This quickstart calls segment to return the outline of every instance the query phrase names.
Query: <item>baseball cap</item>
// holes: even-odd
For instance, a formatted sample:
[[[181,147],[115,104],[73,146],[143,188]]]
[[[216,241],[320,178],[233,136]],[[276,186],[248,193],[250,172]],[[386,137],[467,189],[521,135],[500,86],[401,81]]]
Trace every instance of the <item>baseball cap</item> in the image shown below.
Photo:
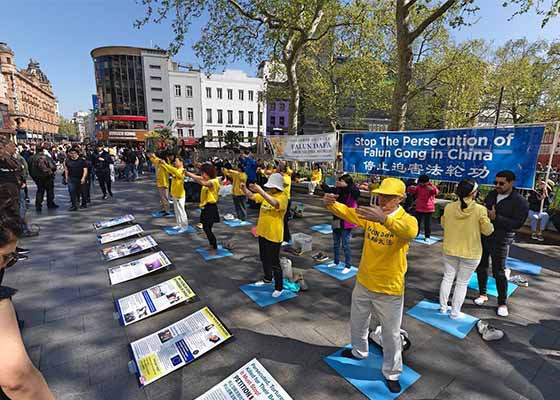
[[[406,191],[405,185],[400,179],[394,178],[385,178],[381,183],[381,185],[376,189],[371,192],[373,193],[387,195],[393,195],[404,196]]]

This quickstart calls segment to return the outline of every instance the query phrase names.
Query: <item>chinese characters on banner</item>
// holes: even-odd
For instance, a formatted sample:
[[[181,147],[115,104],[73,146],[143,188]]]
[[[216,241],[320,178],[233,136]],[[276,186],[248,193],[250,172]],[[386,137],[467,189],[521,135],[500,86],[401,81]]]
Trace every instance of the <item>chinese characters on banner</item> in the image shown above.
[[[343,137],[343,171],[409,178],[415,178],[424,174],[435,180],[450,181],[460,181],[467,178],[472,178],[480,184],[492,184],[496,173],[507,168],[517,175],[516,186],[526,188],[533,188],[538,153],[544,130],[544,126],[530,126],[532,127],[477,128],[449,130],[389,132],[345,133]]]

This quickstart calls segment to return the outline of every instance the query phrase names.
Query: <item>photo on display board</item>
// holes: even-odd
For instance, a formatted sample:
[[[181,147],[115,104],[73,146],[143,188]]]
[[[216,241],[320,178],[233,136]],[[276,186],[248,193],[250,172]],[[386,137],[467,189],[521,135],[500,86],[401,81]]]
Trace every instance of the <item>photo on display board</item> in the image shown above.
[[[102,254],[105,260],[109,261],[132,255],[157,246],[157,242],[150,236],[145,236],[147,237],[137,238],[129,241],[115,246],[102,249]]]
[[[145,275],[169,266],[172,264],[170,260],[163,251],[158,251],[160,252],[150,254],[137,260],[109,268],[108,272],[111,285],[119,284]]]
[[[109,219],[102,221],[96,222],[93,224],[95,229],[97,230],[104,229],[117,226],[123,224],[134,221],[135,219],[134,215],[130,214],[125,215]]]
[[[137,225],[130,226],[116,231],[110,232],[103,234],[97,235],[97,239],[100,244],[104,244],[128,238],[135,235],[139,235],[144,232],[144,231],[140,225],[136,224]]]

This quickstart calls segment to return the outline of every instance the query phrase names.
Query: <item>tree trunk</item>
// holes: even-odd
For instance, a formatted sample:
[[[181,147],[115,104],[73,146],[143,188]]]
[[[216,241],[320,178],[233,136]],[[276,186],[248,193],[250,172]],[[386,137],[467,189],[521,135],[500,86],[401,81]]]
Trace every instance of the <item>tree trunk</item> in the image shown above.
[[[397,78],[392,98],[392,104],[390,130],[395,131],[399,131],[404,130],[407,110],[409,88],[412,78],[412,60],[413,56],[412,45],[412,41],[410,37],[409,22],[409,11],[403,1],[399,0],[397,3],[396,14],[397,36],[397,46],[398,68]]]
[[[300,88],[296,68],[296,62],[292,61],[285,62],[286,69],[287,73],[287,78],[290,95],[289,110],[289,114],[288,135],[296,135],[298,131],[299,105],[300,107]]]

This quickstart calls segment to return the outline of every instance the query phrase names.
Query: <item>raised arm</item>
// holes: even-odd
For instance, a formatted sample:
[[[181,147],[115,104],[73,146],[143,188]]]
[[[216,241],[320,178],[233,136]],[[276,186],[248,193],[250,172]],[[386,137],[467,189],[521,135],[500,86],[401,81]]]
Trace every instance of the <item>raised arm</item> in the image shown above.
[[[213,184],[210,180],[206,180],[201,176],[190,172],[185,169],[184,171],[184,175],[191,178],[201,185],[201,186],[205,186],[209,188],[213,188]]]
[[[332,213],[336,216],[344,220],[362,227],[365,227],[367,221],[358,217],[356,213],[356,209],[350,208],[343,204],[336,201],[338,195],[332,194],[324,194],[323,200],[325,207]]]
[[[252,192],[254,192],[262,196],[264,200],[265,200],[272,206],[276,209],[280,209],[280,202],[275,198],[265,191],[263,188],[256,184],[251,184],[249,186]]]

